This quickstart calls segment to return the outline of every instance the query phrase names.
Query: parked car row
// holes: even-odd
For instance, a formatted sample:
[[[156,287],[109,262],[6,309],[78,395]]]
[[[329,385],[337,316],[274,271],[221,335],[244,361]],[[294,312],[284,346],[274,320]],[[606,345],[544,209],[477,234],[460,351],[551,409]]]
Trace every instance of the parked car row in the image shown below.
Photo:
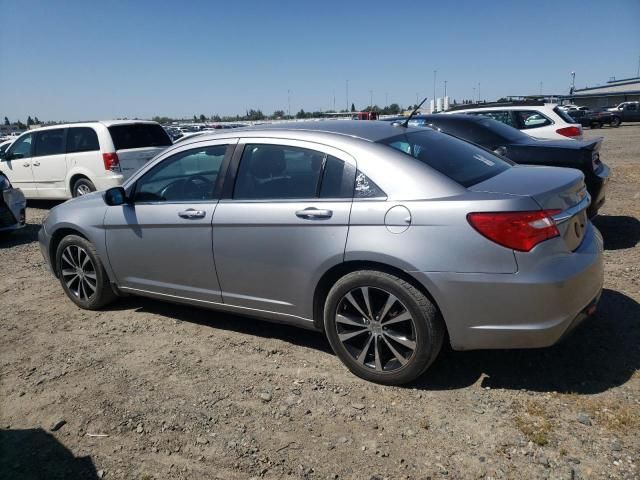
[[[324,332],[335,353],[354,374],[385,385],[411,382],[432,364],[446,339],[456,350],[545,347],[556,343],[596,309],[603,283],[602,237],[587,218],[591,199],[584,181],[600,181],[603,192],[608,170],[598,159],[599,142],[556,141],[540,144],[488,118],[456,115],[435,115],[423,120],[435,128],[424,128],[401,122],[334,120],[258,127],[201,134],[169,147],[119,185],[105,191],[86,194],[52,208],[39,233],[42,254],[68,297],[81,308],[98,309],[128,293],[288,323]],[[506,109],[523,131],[545,129],[544,121]],[[556,130],[567,127],[545,109],[544,116]],[[38,159],[38,132],[28,153],[32,162]],[[121,150],[107,148],[104,169]],[[539,165],[515,165],[510,156]],[[545,163],[577,166],[573,168],[538,166]],[[74,137],[70,124],[63,135]]]
[[[159,124],[154,122],[134,121],[102,121],[54,125],[28,131],[13,141],[4,151],[0,151],[0,169],[15,187],[21,189],[27,199],[65,199],[119,185],[153,157],[173,143]]]

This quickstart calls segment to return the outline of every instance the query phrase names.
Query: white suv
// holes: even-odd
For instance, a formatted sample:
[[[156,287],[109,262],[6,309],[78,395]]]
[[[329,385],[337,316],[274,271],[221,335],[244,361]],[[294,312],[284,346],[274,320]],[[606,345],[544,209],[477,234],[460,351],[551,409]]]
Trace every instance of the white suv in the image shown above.
[[[469,105],[468,108],[464,105],[453,108],[442,113],[469,114],[486,116],[518,129],[535,138],[548,139],[582,139],[582,127],[578,124],[561,108],[555,104],[532,102],[523,102],[519,104],[515,102],[511,104],[503,104]]]
[[[172,144],[170,139],[162,127],[155,122],[143,121],[101,121],[93,122],[54,125],[28,131],[19,136],[6,151],[0,154],[0,168],[16,188],[20,188],[27,199],[64,199],[119,185],[149,160]]]

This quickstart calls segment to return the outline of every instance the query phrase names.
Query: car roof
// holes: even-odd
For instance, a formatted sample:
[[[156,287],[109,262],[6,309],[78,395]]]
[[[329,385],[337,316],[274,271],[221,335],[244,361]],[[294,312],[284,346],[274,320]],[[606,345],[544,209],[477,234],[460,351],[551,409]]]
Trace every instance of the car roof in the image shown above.
[[[409,131],[423,131],[412,127],[399,131],[397,126],[393,126],[388,122],[384,122],[368,120],[338,120],[328,119],[328,120],[266,124],[235,129],[222,133],[218,131],[207,132],[198,137],[201,141],[205,135],[214,137],[219,135],[247,137],[258,133],[262,136],[270,136],[282,134],[309,133],[315,133],[329,135],[337,135],[350,137],[371,142],[375,142]]]
[[[157,124],[157,122],[145,120],[100,120],[98,121],[90,121],[72,122],[48,125],[41,127],[28,130],[22,133],[27,133],[50,129],[65,128],[72,127],[93,126],[97,124],[101,124],[108,128],[109,127],[119,125],[146,124]]]

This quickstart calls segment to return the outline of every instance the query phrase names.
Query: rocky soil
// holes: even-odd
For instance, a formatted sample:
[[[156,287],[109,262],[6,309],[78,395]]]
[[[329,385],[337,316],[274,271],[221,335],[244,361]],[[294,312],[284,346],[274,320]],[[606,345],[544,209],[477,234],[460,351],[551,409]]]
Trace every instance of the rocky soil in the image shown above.
[[[542,350],[518,351],[443,352],[432,368],[418,382],[407,387],[383,387],[357,379],[342,366],[320,334],[235,316],[136,298],[126,299],[99,313],[76,309],[44,266],[36,238],[39,224],[51,204],[33,203],[28,210],[28,227],[0,242],[0,478],[212,479],[281,478],[307,479],[548,478],[640,478],[640,232],[640,124],[617,128],[588,131],[587,136],[605,136],[602,158],[614,171],[607,202],[596,223],[604,235],[606,252],[605,289],[598,312],[558,346]]]

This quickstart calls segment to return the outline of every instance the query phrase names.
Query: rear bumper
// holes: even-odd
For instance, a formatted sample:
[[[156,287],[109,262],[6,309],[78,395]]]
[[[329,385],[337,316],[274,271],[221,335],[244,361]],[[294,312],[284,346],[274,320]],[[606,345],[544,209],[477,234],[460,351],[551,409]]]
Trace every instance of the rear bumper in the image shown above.
[[[94,179],[95,186],[97,191],[101,191],[106,190],[110,188],[115,187],[122,185],[124,178],[123,174],[120,174],[107,177],[100,177]]]
[[[602,289],[604,275],[602,249],[602,238],[597,230],[591,224],[582,243],[573,253],[546,255],[529,267],[514,274],[478,274],[437,272],[411,273],[429,288],[440,308],[448,330],[452,347],[457,350],[508,348],[535,348],[553,345],[584,319],[598,300]]]

